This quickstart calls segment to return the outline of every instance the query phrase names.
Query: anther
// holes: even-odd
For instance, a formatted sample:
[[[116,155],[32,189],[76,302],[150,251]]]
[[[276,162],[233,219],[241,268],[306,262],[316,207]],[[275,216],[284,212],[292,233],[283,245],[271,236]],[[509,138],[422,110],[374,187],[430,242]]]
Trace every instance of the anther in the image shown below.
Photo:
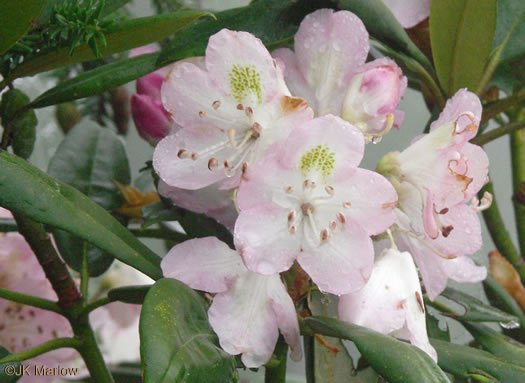
[[[293,187],[291,186],[289,186],[285,188],[285,192],[287,193],[291,193],[293,191]]]
[[[293,222],[294,221],[296,216],[296,212],[293,210],[291,211],[289,212],[291,213],[289,213],[287,218],[289,223]]]
[[[351,206],[351,202],[347,201],[346,201],[342,203],[344,209],[345,208],[350,208]]]
[[[337,228],[337,224],[335,220],[331,220],[333,221],[330,221],[329,228],[333,231]]]
[[[248,163],[246,161],[242,163],[242,165],[241,170],[243,174],[247,171],[248,167]]]
[[[245,107],[245,112],[248,117],[252,117],[253,115],[253,109],[251,107],[247,107],[246,109]]]
[[[211,158],[208,162],[208,166],[209,170],[213,170],[217,168],[218,166],[218,160],[215,158]]]
[[[178,158],[182,159],[190,157],[189,156],[188,151],[185,149],[180,149],[177,154]]]
[[[346,223],[346,219],[345,216],[342,212],[338,212],[336,216],[339,221],[341,224],[345,224]]]
[[[332,186],[328,185],[325,188],[325,190],[330,196],[334,194],[334,188]]]
[[[448,237],[448,236],[453,229],[454,227],[452,225],[448,225],[450,226],[442,227],[441,231],[443,235],[445,238]]]
[[[420,310],[424,315],[425,311],[423,301],[421,296],[419,292],[417,290],[415,293],[416,299]]]
[[[219,100],[217,100],[213,102],[212,105],[213,109],[217,110],[220,107],[221,103]]]
[[[237,110],[244,110],[244,106],[243,105],[239,103],[237,106]]]
[[[329,241],[331,235],[328,229],[326,228],[324,229],[322,229],[320,235],[321,243],[325,243]]]
[[[198,115],[200,116],[198,117],[204,118],[206,115],[207,114],[203,111],[199,111]]]
[[[194,152],[191,154],[191,159],[193,160],[197,160],[198,158],[198,153]]]
[[[290,234],[295,234],[297,229],[295,225],[291,225],[288,230]]]
[[[232,167],[231,162],[229,160],[225,160],[224,163],[224,167],[227,169],[231,169]]]
[[[440,216],[441,215],[445,215],[444,214],[448,213],[449,209],[447,208],[443,208],[443,209],[439,211]]]
[[[252,129],[254,133],[253,135],[255,138],[259,137],[262,130],[262,126],[257,122],[254,122],[253,126],[252,124]]]

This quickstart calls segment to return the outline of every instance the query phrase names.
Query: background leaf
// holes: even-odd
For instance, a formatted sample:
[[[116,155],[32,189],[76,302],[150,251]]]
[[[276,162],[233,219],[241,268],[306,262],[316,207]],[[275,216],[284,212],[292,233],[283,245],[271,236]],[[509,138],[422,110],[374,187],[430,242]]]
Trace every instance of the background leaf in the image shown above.
[[[376,332],[363,327],[330,318],[318,317],[310,317],[303,321],[303,330],[309,330],[313,333],[352,340],[362,355],[370,364],[376,372],[380,374],[391,383],[430,383],[449,382],[447,377],[427,354],[417,348],[388,336]]]
[[[172,279],[160,279],[149,291],[144,302],[140,319],[141,359],[142,359],[145,383],[221,383],[237,381],[237,376],[234,358],[228,355],[217,346],[217,339],[208,322],[205,301],[195,292],[180,282]]]
[[[4,53],[18,41],[30,28],[37,19],[44,5],[44,1],[40,0],[2,0],[0,3],[0,23],[1,27],[0,32],[0,55]]]
[[[431,1],[430,12],[430,33],[433,57],[438,77],[443,88],[450,97],[459,89],[465,87],[472,91],[476,92],[491,52],[492,43],[496,22],[496,0],[441,0]]]
[[[113,301],[119,301],[124,303],[133,304],[143,304],[144,300],[152,285],[139,285],[135,286],[127,286],[113,289],[108,292],[108,297]]]
[[[202,17],[211,15],[210,13],[199,11],[181,11],[178,12],[123,21],[110,26],[105,36],[107,47],[100,47],[100,54],[104,57],[164,39]],[[75,48],[73,55],[69,54],[70,47],[49,50],[33,57],[17,67],[11,74],[9,80],[11,81],[15,78],[32,75],[67,65],[93,60],[97,58],[87,43]]]
[[[501,61],[506,61],[513,60],[525,56],[525,42],[523,38],[525,31],[525,3],[521,0],[497,0],[497,13],[496,26],[493,43],[493,48],[504,45],[500,58]]]
[[[75,126],[65,137],[49,164],[48,174],[63,182],[76,188],[105,209],[111,211],[121,207],[122,199],[120,192],[113,182],[115,180],[124,185],[130,184],[131,178],[129,163],[124,146],[120,139],[108,129],[102,128],[91,122],[86,121]],[[62,230],[54,230],[53,232],[57,245],[64,260],[76,271],[81,270],[84,253],[87,255],[88,269],[91,276],[98,276],[108,269],[113,260],[112,256],[91,245],[87,242]]]
[[[2,150],[0,157],[0,205],[16,213],[24,214],[37,221],[65,230],[82,238],[113,255],[114,257],[144,273],[154,279],[160,278],[162,274],[160,267],[160,258],[142,243],[105,210],[76,189],[60,182],[49,176],[20,158]]]
[[[21,378],[13,375],[8,375],[5,370],[7,366],[13,366],[18,371],[19,365],[20,367],[20,362],[8,362],[4,364],[0,363],[0,382],[5,383],[12,383],[16,382]],[[9,351],[3,347],[0,346],[0,359],[4,358],[10,355]]]

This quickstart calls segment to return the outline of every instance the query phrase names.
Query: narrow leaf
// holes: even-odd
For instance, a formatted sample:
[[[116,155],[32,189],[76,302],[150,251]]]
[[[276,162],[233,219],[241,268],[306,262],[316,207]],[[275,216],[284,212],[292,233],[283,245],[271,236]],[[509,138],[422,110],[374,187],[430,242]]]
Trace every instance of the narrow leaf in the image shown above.
[[[352,340],[362,355],[370,364],[376,372],[380,374],[391,383],[428,383],[450,382],[444,373],[427,354],[415,347],[390,337],[362,327],[334,319],[321,317],[311,317],[303,320],[303,329],[308,333],[316,333],[328,336]]]
[[[205,301],[196,293],[182,283],[172,279],[160,279],[151,289],[146,296],[140,318],[140,324],[141,356],[145,383],[220,383],[237,381],[235,359],[220,349],[217,345],[217,339],[208,322]]]
[[[127,286],[113,289],[108,292],[108,297],[113,301],[119,301],[124,303],[135,304],[143,304],[144,300],[152,285],[139,285],[135,286]]]
[[[0,23],[1,27],[0,32],[0,55],[4,53],[16,43],[31,27],[38,17],[43,8],[45,2],[41,0],[19,0],[15,1],[11,0],[2,0],[0,3]]]
[[[155,279],[159,278],[162,274],[160,268],[160,258],[142,243],[107,212],[79,191],[72,187],[54,179],[20,158],[2,150],[0,154],[0,205],[14,212],[26,215],[35,220],[70,232],[88,241],[111,254],[118,259]]]
[[[472,91],[476,91],[491,52],[492,43],[496,22],[496,0],[441,0],[431,2],[430,11],[430,33],[433,58],[441,85],[449,96],[453,95],[460,88],[467,87]]]

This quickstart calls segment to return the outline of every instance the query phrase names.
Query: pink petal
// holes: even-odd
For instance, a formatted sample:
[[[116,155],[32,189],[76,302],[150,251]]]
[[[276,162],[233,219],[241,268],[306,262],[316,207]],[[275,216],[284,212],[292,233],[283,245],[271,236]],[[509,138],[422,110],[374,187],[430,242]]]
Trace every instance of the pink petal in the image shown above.
[[[428,18],[430,9],[430,0],[383,0],[385,4],[391,11],[399,22],[404,28],[410,28],[427,18]]]
[[[485,151],[480,147],[474,144],[466,143],[461,150],[466,159],[468,167],[466,176],[472,179],[466,191],[465,199],[468,200],[472,199],[487,182],[488,176],[489,159]]]
[[[222,91],[233,96],[239,103],[254,106],[256,102],[260,104],[268,101],[276,95],[279,89],[276,66],[270,54],[262,42],[250,33],[233,31],[224,29],[210,37],[206,52],[206,66],[210,75]],[[247,81],[253,81],[252,86],[240,90],[232,86],[239,70],[244,73]],[[244,76],[237,79],[243,80]]]
[[[234,152],[225,133],[219,129],[206,125],[192,130],[184,129],[179,130],[176,134],[165,137],[156,147],[153,157],[153,165],[162,180],[172,186],[193,190],[205,187],[228,178],[222,165]],[[217,167],[210,169],[209,162],[214,157],[217,161]],[[192,159],[192,153],[196,153],[196,158]]]
[[[478,266],[467,256],[462,256],[455,259],[449,260],[443,260],[441,263],[442,267],[449,278],[458,282],[462,282],[475,283],[482,281],[487,277],[487,271],[486,267],[482,266]]]
[[[318,115],[323,115],[328,113],[339,114],[343,96],[342,91],[354,70],[365,62],[369,49],[368,34],[361,20],[351,12],[345,11],[334,12],[329,9],[321,9],[310,14],[304,18],[295,37],[295,49],[298,65],[305,79],[315,91],[318,109],[317,110]]]
[[[453,121],[457,120],[460,115],[469,112],[473,114],[476,124],[479,125],[482,112],[482,106],[478,96],[464,88],[457,91],[455,95],[450,99],[447,102],[438,119],[431,124],[431,131],[436,128]]]
[[[299,254],[298,261],[301,266],[318,286],[321,291],[338,295],[350,293],[363,287],[367,281],[372,270],[374,255],[372,241],[364,229],[357,223],[347,219],[343,231],[333,234],[329,240],[317,247],[307,247]]]
[[[383,232],[394,223],[395,217],[395,209],[397,202],[397,194],[393,186],[387,179],[375,172],[369,170],[358,168],[344,168],[336,174],[336,180],[334,184],[336,192],[335,198],[338,193],[343,200],[351,203],[350,209],[345,210],[345,214],[359,224],[370,235],[375,235]]]
[[[208,313],[210,324],[218,336],[221,347],[227,352],[233,355],[242,354],[242,361],[248,368],[256,368],[267,362],[271,356],[278,338],[278,325],[270,303],[269,292],[280,286],[284,289],[278,275],[264,276],[254,273],[246,273],[237,280],[230,290],[215,296]]]
[[[161,97],[161,88],[164,81],[164,76],[156,72],[153,72],[136,80],[136,87],[137,93],[150,96],[160,101]]]
[[[270,203],[266,203],[241,212],[235,226],[235,244],[247,268],[253,272],[268,275],[286,271],[291,267],[300,250],[301,233],[291,234],[288,230],[288,220],[289,210]]]
[[[290,296],[282,284],[275,284],[275,287],[272,291],[270,303],[276,319],[276,321],[287,344],[289,344],[291,349],[291,359],[298,362],[302,357],[301,339],[295,306]]]
[[[226,291],[239,276],[244,274],[246,270],[237,252],[231,249],[224,243],[214,237],[205,237],[186,241],[173,247],[163,259],[161,263],[161,267],[165,277],[177,279],[195,289],[215,293]]]
[[[174,126],[169,115],[164,109],[160,100],[158,100],[146,95],[137,94],[133,94],[131,98],[131,107],[132,115],[135,125],[140,136],[154,146],[163,138],[169,134],[174,132]]]

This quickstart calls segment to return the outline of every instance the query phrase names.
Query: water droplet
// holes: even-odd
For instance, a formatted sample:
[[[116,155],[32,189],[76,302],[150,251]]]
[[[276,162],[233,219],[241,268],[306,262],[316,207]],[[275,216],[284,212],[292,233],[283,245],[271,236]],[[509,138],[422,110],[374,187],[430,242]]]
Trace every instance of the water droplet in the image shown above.
[[[232,168],[228,169],[225,169],[225,174],[227,178],[231,178],[235,175],[236,171]]]
[[[502,328],[507,329],[516,329],[520,327],[520,324],[516,321],[512,320],[514,321],[505,322],[501,322],[499,323]]]
[[[382,138],[382,136],[374,136],[371,140],[372,144],[377,144],[381,142]]]

